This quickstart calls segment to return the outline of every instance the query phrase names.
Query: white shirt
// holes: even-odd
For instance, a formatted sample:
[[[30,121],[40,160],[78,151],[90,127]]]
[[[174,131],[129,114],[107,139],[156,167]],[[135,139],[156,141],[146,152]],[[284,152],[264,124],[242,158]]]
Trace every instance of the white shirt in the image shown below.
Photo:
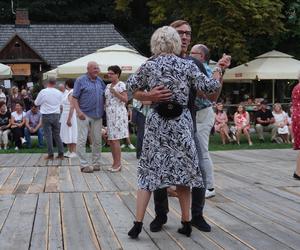
[[[11,115],[14,119],[14,120],[17,124],[18,120],[20,122],[22,122],[23,118],[25,118],[26,114],[27,113],[23,112],[20,114],[18,114],[15,110]]]
[[[40,110],[41,114],[60,114],[60,103],[61,105],[63,95],[61,91],[60,91],[55,88],[49,88],[48,86],[48,88],[41,90],[38,95],[35,101],[36,106],[40,106]]]
[[[1,93],[0,94],[0,100],[3,100],[6,104],[6,96],[3,92]]]

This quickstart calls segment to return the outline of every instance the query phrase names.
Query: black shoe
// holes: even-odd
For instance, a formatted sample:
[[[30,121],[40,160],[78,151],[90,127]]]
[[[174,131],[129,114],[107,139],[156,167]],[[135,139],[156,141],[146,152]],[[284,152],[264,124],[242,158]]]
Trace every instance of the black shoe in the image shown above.
[[[140,222],[135,221],[134,224],[134,225],[128,233],[128,237],[129,236],[133,239],[137,238],[140,233],[142,229],[143,224],[144,223]]]
[[[200,215],[196,217],[193,217],[191,221],[192,225],[198,229],[199,230],[205,232],[209,232],[211,231],[211,227],[210,226],[205,220],[202,215]]]
[[[293,176],[295,179],[300,180],[300,176],[295,173],[294,172]]]
[[[182,227],[177,230],[178,232],[178,233],[186,235],[188,237],[190,237],[192,230],[191,222],[189,221],[187,222],[181,222],[182,226]]]
[[[150,231],[152,232],[156,232],[161,231],[162,227],[167,221],[167,217],[166,215],[164,216],[156,216],[154,220],[150,223]]]

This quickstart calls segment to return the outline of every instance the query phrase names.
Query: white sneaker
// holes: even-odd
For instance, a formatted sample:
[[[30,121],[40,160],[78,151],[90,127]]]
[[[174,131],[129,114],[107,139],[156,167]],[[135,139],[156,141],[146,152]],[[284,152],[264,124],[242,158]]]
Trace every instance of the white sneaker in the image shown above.
[[[19,150],[19,149],[16,145],[15,150]]]
[[[2,150],[2,146],[0,146],[0,150]]]
[[[215,190],[214,188],[212,191],[206,190],[205,194],[205,198],[210,198],[215,196],[216,195]]]
[[[123,144],[121,145],[121,149],[125,148],[126,146],[127,145]]]
[[[4,150],[7,150],[7,146],[4,146]]]
[[[21,139],[22,144],[26,143],[26,141],[23,137],[19,138]]]
[[[69,152],[71,151],[66,151],[68,152],[64,153],[64,157],[69,158],[71,153]]]
[[[78,155],[74,152],[72,152],[67,156],[70,158],[76,158],[77,156]]]
[[[133,150],[135,149],[134,145],[130,144],[129,143],[128,147]]]

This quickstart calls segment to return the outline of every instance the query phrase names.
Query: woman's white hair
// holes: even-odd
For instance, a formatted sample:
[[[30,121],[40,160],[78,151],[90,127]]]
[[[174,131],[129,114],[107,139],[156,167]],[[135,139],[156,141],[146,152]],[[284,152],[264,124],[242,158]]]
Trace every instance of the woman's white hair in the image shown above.
[[[165,54],[174,54],[179,55],[181,51],[181,40],[179,35],[177,31],[173,28],[169,26],[164,26],[162,27],[157,29],[152,35],[150,45],[151,43],[151,51],[154,55]]]

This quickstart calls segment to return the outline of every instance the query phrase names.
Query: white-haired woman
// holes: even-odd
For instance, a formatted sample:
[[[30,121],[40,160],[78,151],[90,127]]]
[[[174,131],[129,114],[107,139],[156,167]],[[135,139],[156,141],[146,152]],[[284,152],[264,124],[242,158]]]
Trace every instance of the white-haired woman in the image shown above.
[[[183,59],[177,56],[181,51],[181,40],[176,30],[168,26],[165,26],[155,31],[151,38],[151,50],[154,56],[141,66],[137,72],[131,76],[127,83],[130,91],[134,92],[140,89],[152,89],[162,84],[172,91],[172,96],[170,101],[153,105],[147,116],[145,126],[145,134],[143,142],[143,149],[138,168],[138,183],[136,220],[133,227],[127,234],[132,238],[136,238],[141,231],[145,212],[150,198],[151,192],[158,189],[170,186],[176,186],[182,213],[182,227],[177,231],[189,237],[191,233],[191,225],[189,221],[190,197],[190,187],[203,187],[203,181],[199,167],[197,153],[192,134],[193,130],[192,120],[190,112],[187,107],[189,94],[191,86],[195,86],[199,90],[206,92],[213,92],[221,86],[219,80],[221,76],[220,68],[212,74],[214,79],[209,79],[199,71],[196,65],[191,61]]]

